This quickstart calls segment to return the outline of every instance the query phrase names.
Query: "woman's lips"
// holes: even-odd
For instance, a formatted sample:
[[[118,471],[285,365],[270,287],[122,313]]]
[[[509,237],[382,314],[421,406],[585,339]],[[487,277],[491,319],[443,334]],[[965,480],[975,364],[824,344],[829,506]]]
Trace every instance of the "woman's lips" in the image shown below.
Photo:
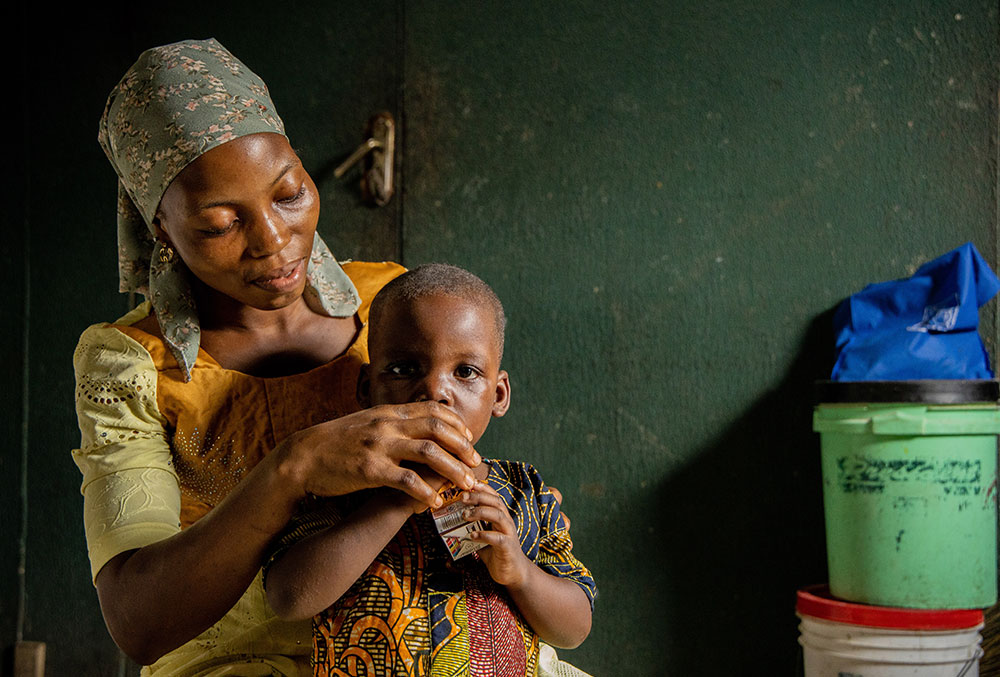
[[[277,293],[284,293],[295,290],[300,284],[303,274],[305,257],[287,265],[273,270],[253,280],[252,284],[265,290]]]

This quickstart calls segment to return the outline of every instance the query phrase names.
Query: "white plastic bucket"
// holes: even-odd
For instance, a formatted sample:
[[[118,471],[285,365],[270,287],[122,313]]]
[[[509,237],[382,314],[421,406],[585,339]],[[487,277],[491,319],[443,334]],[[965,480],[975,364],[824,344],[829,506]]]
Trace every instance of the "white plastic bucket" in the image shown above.
[[[922,610],[855,604],[834,599],[823,585],[798,592],[797,614],[801,621],[799,642],[803,649],[804,677],[978,677],[983,614],[981,610]]]

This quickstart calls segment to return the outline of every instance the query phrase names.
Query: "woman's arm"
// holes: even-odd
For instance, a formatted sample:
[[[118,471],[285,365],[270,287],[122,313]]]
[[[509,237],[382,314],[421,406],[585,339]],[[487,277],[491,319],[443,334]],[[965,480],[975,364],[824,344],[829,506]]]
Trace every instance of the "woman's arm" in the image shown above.
[[[591,630],[592,612],[590,601],[586,593],[573,581],[551,575],[540,568],[525,555],[520,546],[516,526],[499,494],[485,483],[478,483],[473,491],[465,492],[461,499],[471,506],[466,510],[465,518],[471,521],[482,520],[490,524],[492,529],[472,532],[471,538],[492,546],[478,551],[493,580],[506,588],[512,600],[533,629],[546,642],[559,648],[575,648],[585,640]]]
[[[433,506],[438,499],[432,487],[403,462],[423,464],[461,486],[474,486],[470,468],[480,463],[465,425],[454,413],[435,402],[371,408],[294,433],[265,457],[218,505],[191,527],[162,541],[114,556],[98,573],[95,580],[106,623],[115,642],[135,661],[146,665],[201,633],[221,618],[236,603],[256,575],[269,544],[290,519],[299,500],[310,493],[322,496],[342,495],[362,489],[384,486],[399,489],[422,503]]]
[[[294,510],[297,492],[287,468],[269,457],[262,460],[224,500],[194,525],[172,537],[114,557],[98,573],[95,581],[101,607],[109,632],[118,646],[136,662],[146,666],[196,636],[219,620],[239,599],[255,577],[270,540],[283,526]]]

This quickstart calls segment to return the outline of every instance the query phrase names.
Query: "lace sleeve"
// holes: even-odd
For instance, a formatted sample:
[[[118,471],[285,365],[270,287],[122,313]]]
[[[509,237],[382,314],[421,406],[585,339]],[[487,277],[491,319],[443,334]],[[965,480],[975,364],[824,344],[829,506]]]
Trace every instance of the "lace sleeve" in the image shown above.
[[[106,325],[93,325],[82,335],[74,355],[76,380],[75,401],[81,436],[81,447],[72,451],[73,458],[83,475],[84,520],[92,573],[94,578],[105,563],[119,553],[151,544],[179,532],[180,492],[172,462],[166,421],[158,410],[156,394],[157,372],[148,351],[133,339]]]

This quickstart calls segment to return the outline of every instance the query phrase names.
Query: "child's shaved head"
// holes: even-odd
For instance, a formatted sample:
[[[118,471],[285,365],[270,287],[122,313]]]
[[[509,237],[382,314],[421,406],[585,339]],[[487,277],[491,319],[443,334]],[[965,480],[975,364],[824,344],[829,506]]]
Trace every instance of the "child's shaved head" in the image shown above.
[[[387,307],[398,301],[407,302],[430,295],[444,295],[461,298],[473,303],[486,305],[490,310],[494,318],[496,346],[498,357],[502,359],[506,320],[502,304],[492,288],[473,273],[452,265],[437,263],[433,263],[417,267],[394,279],[384,286],[372,302],[369,315],[369,339],[378,326],[382,314]]]

